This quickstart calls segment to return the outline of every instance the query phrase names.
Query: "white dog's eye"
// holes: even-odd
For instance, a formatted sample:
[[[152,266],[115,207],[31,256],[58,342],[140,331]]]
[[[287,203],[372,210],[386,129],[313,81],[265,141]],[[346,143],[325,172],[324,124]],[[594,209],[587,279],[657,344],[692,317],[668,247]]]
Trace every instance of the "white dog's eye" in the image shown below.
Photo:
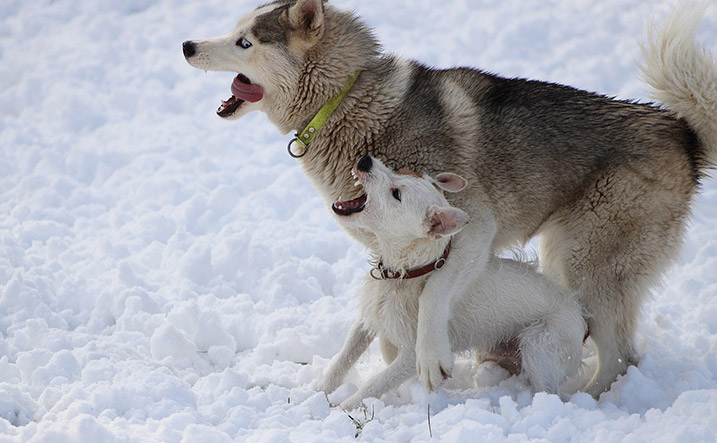
[[[392,188],[392,194],[394,198],[400,202],[401,200],[401,193],[399,189],[398,188],[394,188],[393,190]]]
[[[237,39],[236,46],[242,47],[243,49],[247,49],[252,46],[252,43],[247,40],[243,37],[241,37],[238,41]]]

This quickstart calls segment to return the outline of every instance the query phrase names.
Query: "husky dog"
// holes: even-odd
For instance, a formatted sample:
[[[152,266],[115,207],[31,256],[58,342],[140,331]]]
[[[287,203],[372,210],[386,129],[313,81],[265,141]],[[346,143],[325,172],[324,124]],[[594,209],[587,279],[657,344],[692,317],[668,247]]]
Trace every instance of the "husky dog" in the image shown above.
[[[365,397],[376,397],[397,386],[416,373],[416,334],[419,315],[419,299],[428,280],[452,278],[440,270],[443,264],[455,259],[472,261],[471,274],[461,276],[467,283],[467,293],[453,295],[449,317],[450,350],[457,352],[478,347],[486,350],[509,338],[517,336],[525,373],[536,390],[558,393],[560,382],[567,376],[575,374],[580,367],[584,324],[581,308],[574,296],[522,263],[495,257],[489,250],[496,228],[493,218],[477,214],[470,223],[478,225],[469,236],[458,234],[470,219],[464,211],[450,206],[441,191],[457,192],[466,187],[466,181],[458,175],[447,173],[438,174],[434,179],[394,173],[377,160],[365,155],[352,171],[367,192],[357,207],[339,201],[332,206],[342,225],[375,232],[376,242],[371,252],[380,264],[366,279],[360,291],[360,313],[341,351],[333,361],[319,386],[327,394],[339,386],[346,374],[377,334],[397,346],[397,353],[387,368],[370,379],[361,389],[342,404],[345,409],[357,408]]]
[[[450,202],[475,218],[481,210],[493,216],[497,229],[491,247],[495,250],[520,244],[539,234],[542,271],[574,292],[589,314],[589,330],[598,352],[598,367],[586,389],[597,397],[636,359],[633,338],[640,309],[649,291],[679,252],[693,199],[707,170],[717,163],[717,66],[711,54],[694,44],[697,26],[706,6],[679,6],[660,29],[651,31],[644,49],[643,75],[664,107],[619,100],[547,82],[501,77],[470,68],[435,69],[382,52],[372,32],[354,13],[342,10],[320,0],[296,0],[271,2],[244,16],[229,34],[206,40],[185,41],[182,46],[188,63],[200,69],[238,72],[231,85],[232,97],[217,110],[222,119],[236,119],[253,110],[262,110],[281,132],[302,131],[324,105],[341,92],[346,94],[313,137],[299,162],[327,203],[361,195],[346,172],[367,152],[393,168],[404,166],[432,174],[452,170],[468,180],[470,189],[450,196]],[[417,334],[417,366],[423,368],[421,380],[429,387],[441,382],[442,371],[450,370],[447,316],[438,314],[419,322]],[[455,278],[433,289],[429,280],[419,309],[446,313],[447,294],[465,293],[465,279]],[[441,272],[470,275],[473,263],[450,259]],[[374,232],[351,226],[349,233],[367,246],[376,241]],[[387,356],[395,353],[395,343],[380,339]],[[347,80],[360,73],[347,93]]]

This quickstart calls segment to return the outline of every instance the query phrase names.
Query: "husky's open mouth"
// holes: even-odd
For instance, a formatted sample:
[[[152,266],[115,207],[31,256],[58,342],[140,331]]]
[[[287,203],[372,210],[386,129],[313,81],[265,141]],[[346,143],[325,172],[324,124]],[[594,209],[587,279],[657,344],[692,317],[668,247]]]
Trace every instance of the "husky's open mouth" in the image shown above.
[[[234,114],[245,101],[252,102],[257,102],[263,98],[263,89],[258,85],[251,82],[249,78],[244,75],[239,73],[234,79],[231,85],[232,96],[227,100],[222,102],[216,113],[221,117],[228,117]]]

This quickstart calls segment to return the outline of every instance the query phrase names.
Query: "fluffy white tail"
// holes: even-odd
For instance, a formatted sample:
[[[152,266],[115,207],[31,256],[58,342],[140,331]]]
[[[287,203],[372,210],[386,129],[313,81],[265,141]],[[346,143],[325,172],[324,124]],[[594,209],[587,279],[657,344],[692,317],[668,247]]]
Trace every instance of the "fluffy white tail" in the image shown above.
[[[645,64],[640,66],[645,80],[654,90],[654,97],[679,116],[685,119],[697,134],[702,144],[706,162],[712,166],[717,166],[717,65],[711,51],[697,46],[695,42],[698,25],[708,5],[708,2],[691,2],[685,1],[667,17],[661,27],[649,26],[647,42],[641,46]]]

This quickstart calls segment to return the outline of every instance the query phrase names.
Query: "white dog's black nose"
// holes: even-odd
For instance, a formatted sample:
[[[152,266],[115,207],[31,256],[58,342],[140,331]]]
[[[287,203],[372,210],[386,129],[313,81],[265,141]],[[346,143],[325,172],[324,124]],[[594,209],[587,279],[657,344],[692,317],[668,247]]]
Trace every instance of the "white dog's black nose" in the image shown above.
[[[357,165],[357,169],[360,171],[364,172],[368,172],[371,170],[372,166],[372,158],[368,155],[366,155],[360,159]]]
[[[191,41],[184,41],[182,45],[183,51],[184,56],[187,58],[192,57],[196,52],[196,48],[195,44]]]

